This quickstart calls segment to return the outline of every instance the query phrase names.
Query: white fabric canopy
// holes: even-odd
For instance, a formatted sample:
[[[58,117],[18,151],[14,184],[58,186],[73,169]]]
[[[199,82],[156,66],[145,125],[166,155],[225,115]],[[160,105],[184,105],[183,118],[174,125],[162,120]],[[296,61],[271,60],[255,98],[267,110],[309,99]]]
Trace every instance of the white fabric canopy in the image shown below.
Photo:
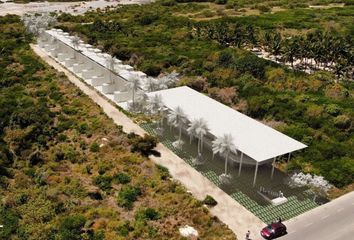
[[[157,94],[161,95],[164,105],[170,109],[174,109],[179,105],[186,114],[189,120],[204,118],[207,122],[211,134],[217,137],[226,134],[231,134],[234,139],[234,143],[240,151],[252,158],[258,162],[262,162],[291,152],[305,148],[307,146],[285,135],[274,129],[263,124],[258,121],[251,118],[188,87],[185,86],[148,93],[149,97]]]

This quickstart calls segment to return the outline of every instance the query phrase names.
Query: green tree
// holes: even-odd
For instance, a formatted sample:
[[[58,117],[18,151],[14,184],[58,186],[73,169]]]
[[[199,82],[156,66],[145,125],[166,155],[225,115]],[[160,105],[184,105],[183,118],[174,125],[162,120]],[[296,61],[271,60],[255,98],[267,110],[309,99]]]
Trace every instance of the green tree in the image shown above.
[[[74,240],[80,240],[82,239],[81,234],[81,230],[84,226],[86,221],[85,217],[81,215],[73,215],[71,216],[65,217],[62,219],[58,229],[58,236],[60,240],[69,240],[67,239]]]

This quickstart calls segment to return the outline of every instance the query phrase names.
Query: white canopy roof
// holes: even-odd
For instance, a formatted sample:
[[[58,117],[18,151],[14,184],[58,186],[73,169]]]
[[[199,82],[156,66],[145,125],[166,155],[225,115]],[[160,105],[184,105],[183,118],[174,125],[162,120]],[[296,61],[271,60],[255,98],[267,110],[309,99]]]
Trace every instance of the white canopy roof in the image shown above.
[[[166,107],[170,109],[175,109],[178,105],[184,110],[189,120],[201,118],[206,120],[211,134],[215,136],[221,136],[225,134],[231,134],[234,139],[234,143],[240,151],[252,158],[258,162],[262,162],[284,154],[305,148],[307,146],[251,118],[188,87],[180,87],[148,93],[149,97],[159,93]]]

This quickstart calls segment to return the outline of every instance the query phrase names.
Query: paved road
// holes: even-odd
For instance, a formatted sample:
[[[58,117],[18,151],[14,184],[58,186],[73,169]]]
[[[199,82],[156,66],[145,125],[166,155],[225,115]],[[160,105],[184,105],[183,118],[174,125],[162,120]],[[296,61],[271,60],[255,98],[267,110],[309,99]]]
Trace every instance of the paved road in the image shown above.
[[[317,208],[316,208],[285,223],[288,229],[288,235],[278,239],[285,240],[354,240],[354,191],[339,198]]]

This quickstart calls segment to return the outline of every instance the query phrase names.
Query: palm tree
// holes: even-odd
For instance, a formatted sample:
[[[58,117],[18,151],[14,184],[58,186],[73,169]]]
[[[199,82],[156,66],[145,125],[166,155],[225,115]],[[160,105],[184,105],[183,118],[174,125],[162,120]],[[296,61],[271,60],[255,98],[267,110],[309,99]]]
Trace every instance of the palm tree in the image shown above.
[[[80,38],[77,36],[73,36],[71,40],[71,42],[75,50],[79,50],[78,49],[80,42]]]
[[[157,80],[155,78],[151,77],[147,77],[146,81],[145,82],[145,86],[144,86],[146,91],[149,92],[155,91],[158,90],[158,84],[159,84]]]
[[[156,129],[156,131],[158,134],[162,134],[163,130],[164,111],[165,109],[162,99],[162,97],[160,94],[156,94],[151,98],[148,99],[148,105],[147,107],[150,113],[155,114],[159,114],[161,119],[158,121],[158,125]]]
[[[194,160],[194,164],[198,165],[203,163],[202,157],[201,154],[203,147],[203,139],[204,137],[207,133],[209,129],[208,128],[206,121],[202,118],[198,119],[197,119],[191,122],[188,129],[187,130],[188,133],[191,137],[196,136],[198,139],[198,155]]]
[[[182,128],[183,126],[187,121],[186,115],[181,107],[177,106],[168,116],[168,122],[175,127],[176,127],[179,129],[179,133],[178,140],[174,142],[173,141],[173,146],[177,148],[181,148],[183,144],[183,141],[181,140],[182,132]]]
[[[277,59],[277,57],[281,52],[282,37],[280,33],[278,32],[276,32],[273,36],[271,48],[272,53]]]
[[[285,40],[285,42],[283,52],[283,56],[282,57],[284,61],[284,63],[290,63],[292,68],[294,68],[294,60],[296,60],[296,54],[297,56],[299,46],[298,45],[298,39],[294,37],[295,38]]]
[[[248,25],[246,28],[247,36],[247,40],[249,44],[253,47],[255,47],[257,44],[257,37],[254,27],[252,25]]]
[[[212,146],[212,150],[214,154],[218,153],[225,156],[225,173],[221,174],[219,177],[220,181],[224,183],[229,183],[230,181],[231,175],[228,175],[227,170],[229,154],[233,153],[237,154],[237,149],[235,145],[234,146],[234,141],[232,135],[228,134],[224,134],[222,137],[218,137],[217,139],[213,141]]]
[[[136,112],[146,112],[146,104],[148,100],[148,96],[142,91],[137,91],[135,95],[135,99],[134,103],[128,104],[128,107],[129,111]]]
[[[105,63],[106,67],[110,70],[109,75],[109,77],[110,83],[114,83],[112,81],[112,73],[114,70],[116,58],[111,56],[112,55],[107,55],[107,57],[105,59]]]
[[[134,110],[135,104],[135,94],[137,90],[141,87],[141,84],[139,78],[135,77],[132,78],[128,80],[128,85],[129,87],[132,91],[132,107]]]
[[[79,49],[80,39],[78,36],[73,36],[71,40],[71,42],[75,51],[74,52],[74,57],[76,60],[76,51],[79,51],[78,47]]]

